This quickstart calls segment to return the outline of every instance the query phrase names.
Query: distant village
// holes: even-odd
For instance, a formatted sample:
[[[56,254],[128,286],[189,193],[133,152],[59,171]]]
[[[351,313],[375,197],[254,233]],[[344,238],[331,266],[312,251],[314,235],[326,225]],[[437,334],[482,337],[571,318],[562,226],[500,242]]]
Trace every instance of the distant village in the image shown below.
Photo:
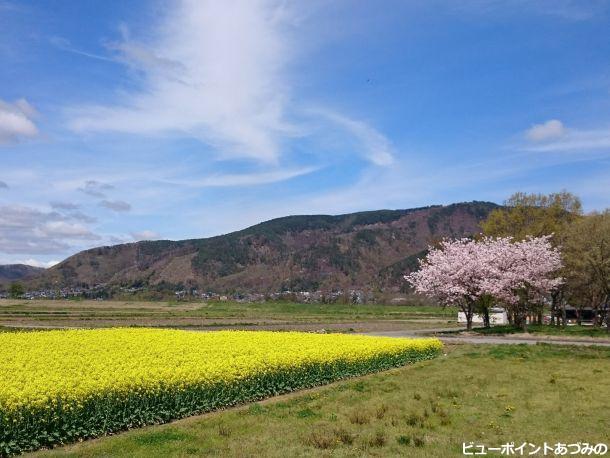
[[[354,289],[329,291],[293,291],[287,290],[270,293],[219,293],[208,291],[201,291],[197,289],[183,289],[172,292],[175,300],[182,301],[202,300],[213,301],[258,302],[283,300],[304,303],[333,303],[337,302],[359,304],[376,302],[372,293]],[[85,299],[104,300],[117,297],[134,296],[147,293],[149,290],[145,287],[121,287],[109,289],[106,285],[98,285],[91,287],[71,287],[25,291],[18,298],[29,300],[40,299]],[[0,299],[7,299],[11,297],[10,293],[0,291]]]

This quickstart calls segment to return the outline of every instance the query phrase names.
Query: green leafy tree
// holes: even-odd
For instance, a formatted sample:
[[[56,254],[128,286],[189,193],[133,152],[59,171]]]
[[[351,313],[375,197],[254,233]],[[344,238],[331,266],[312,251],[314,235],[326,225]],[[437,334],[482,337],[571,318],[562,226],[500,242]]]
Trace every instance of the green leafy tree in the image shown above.
[[[506,200],[503,207],[493,210],[482,224],[482,228],[485,235],[498,237],[511,236],[518,240],[524,240],[528,235],[536,237],[554,234],[555,243],[560,243],[562,235],[570,224],[582,217],[582,204],[578,197],[566,191],[562,191],[558,193],[545,194],[528,194],[520,192],[514,194]]]
[[[582,310],[584,306],[591,307],[595,312],[595,325],[601,325],[601,316],[605,313],[608,330],[610,333],[610,311],[608,310],[610,294],[610,209],[604,212],[588,215],[571,225],[565,235],[563,243],[563,254],[565,266],[565,274],[568,297],[573,304]]]
[[[20,298],[25,292],[24,288],[22,284],[17,282],[11,283],[11,284],[9,288],[9,294],[11,298]]]
[[[493,210],[481,224],[484,234],[488,236],[500,237],[511,236],[516,240],[523,240],[528,236],[538,237],[548,235],[552,235],[551,243],[555,246],[562,246],[567,232],[573,223],[579,221],[582,217],[582,205],[580,199],[575,195],[565,190],[557,193],[545,194],[530,194],[518,192],[509,197],[504,203],[504,207]],[[554,290],[551,294],[551,313],[553,324],[561,306],[565,311],[565,287],[561,287]],[[542,323],[542,307],[538,307],[536,314],[538,323]],[[562,276],[566,276],[566,272],[561,272]]]

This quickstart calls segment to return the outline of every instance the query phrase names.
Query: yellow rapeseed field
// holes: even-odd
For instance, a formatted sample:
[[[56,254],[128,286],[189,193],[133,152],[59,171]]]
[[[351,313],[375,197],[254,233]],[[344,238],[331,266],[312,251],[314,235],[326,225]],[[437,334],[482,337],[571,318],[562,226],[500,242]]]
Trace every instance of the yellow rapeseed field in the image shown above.
[[[437,339],[401,339],[334,334],[327,334],[235,331],[199,332],[172,330],[116,328],[99,330],[70,330],[39,332],[0,333],[0,454],[7,454],[84,437],[89,437],[144,424],[156,423],[211,409],[378,370],[432,357],[440,352],[442,345]]]

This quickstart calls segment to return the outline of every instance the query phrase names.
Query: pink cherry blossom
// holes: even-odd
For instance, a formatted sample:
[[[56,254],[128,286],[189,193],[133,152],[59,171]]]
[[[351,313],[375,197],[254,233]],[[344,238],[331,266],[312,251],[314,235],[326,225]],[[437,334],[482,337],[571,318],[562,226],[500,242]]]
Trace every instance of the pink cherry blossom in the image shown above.
[[[513,241],[511,237],[497,238],[487,237],[477,241],[470,239],[444,240],[438,248],[430,248],[426,257],[420,261],[420,269],[405,277],[418,293],[433,297],[445,305],[457,305],[464,311],[470,321],[475,306],[482,298],[490,296],[510,307],[519,307],[520,314],[529,303],[540,303],[548,293],[558,286],[563,281],[556,274],[561,265],[561,256],[559,250],[552,247],[549,236],[530,237],[522,241]]]

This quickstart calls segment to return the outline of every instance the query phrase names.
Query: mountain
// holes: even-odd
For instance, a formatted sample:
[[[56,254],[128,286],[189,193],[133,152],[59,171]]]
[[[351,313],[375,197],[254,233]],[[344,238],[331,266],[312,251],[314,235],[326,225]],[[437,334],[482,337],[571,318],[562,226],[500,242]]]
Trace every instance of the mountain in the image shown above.
[[[8,283],[16,281],[26,280],[37,276],[43,273],[46,269],[23,264],[10,264],[8,265],[0,265],[0,284],[4,283]]]
[[[333,216],[327,215],[290,216],[267,221],[236,232],[209,238],[175,241],[147,241],[90,249],[79,253],[50,268],[41,276],[33,280],[30,286],[107,286],[171,288],[192,287],[217,292],[273,292],[277,291],[357,288],[374,289],[398,289],[403,285],[402,274],[416,266],[418,257],[424,253],[429,243],[442,238],[467,236],[479,232],[479,224],[497,205],[491,202],[474,202],[401,210],[378,210]]]

